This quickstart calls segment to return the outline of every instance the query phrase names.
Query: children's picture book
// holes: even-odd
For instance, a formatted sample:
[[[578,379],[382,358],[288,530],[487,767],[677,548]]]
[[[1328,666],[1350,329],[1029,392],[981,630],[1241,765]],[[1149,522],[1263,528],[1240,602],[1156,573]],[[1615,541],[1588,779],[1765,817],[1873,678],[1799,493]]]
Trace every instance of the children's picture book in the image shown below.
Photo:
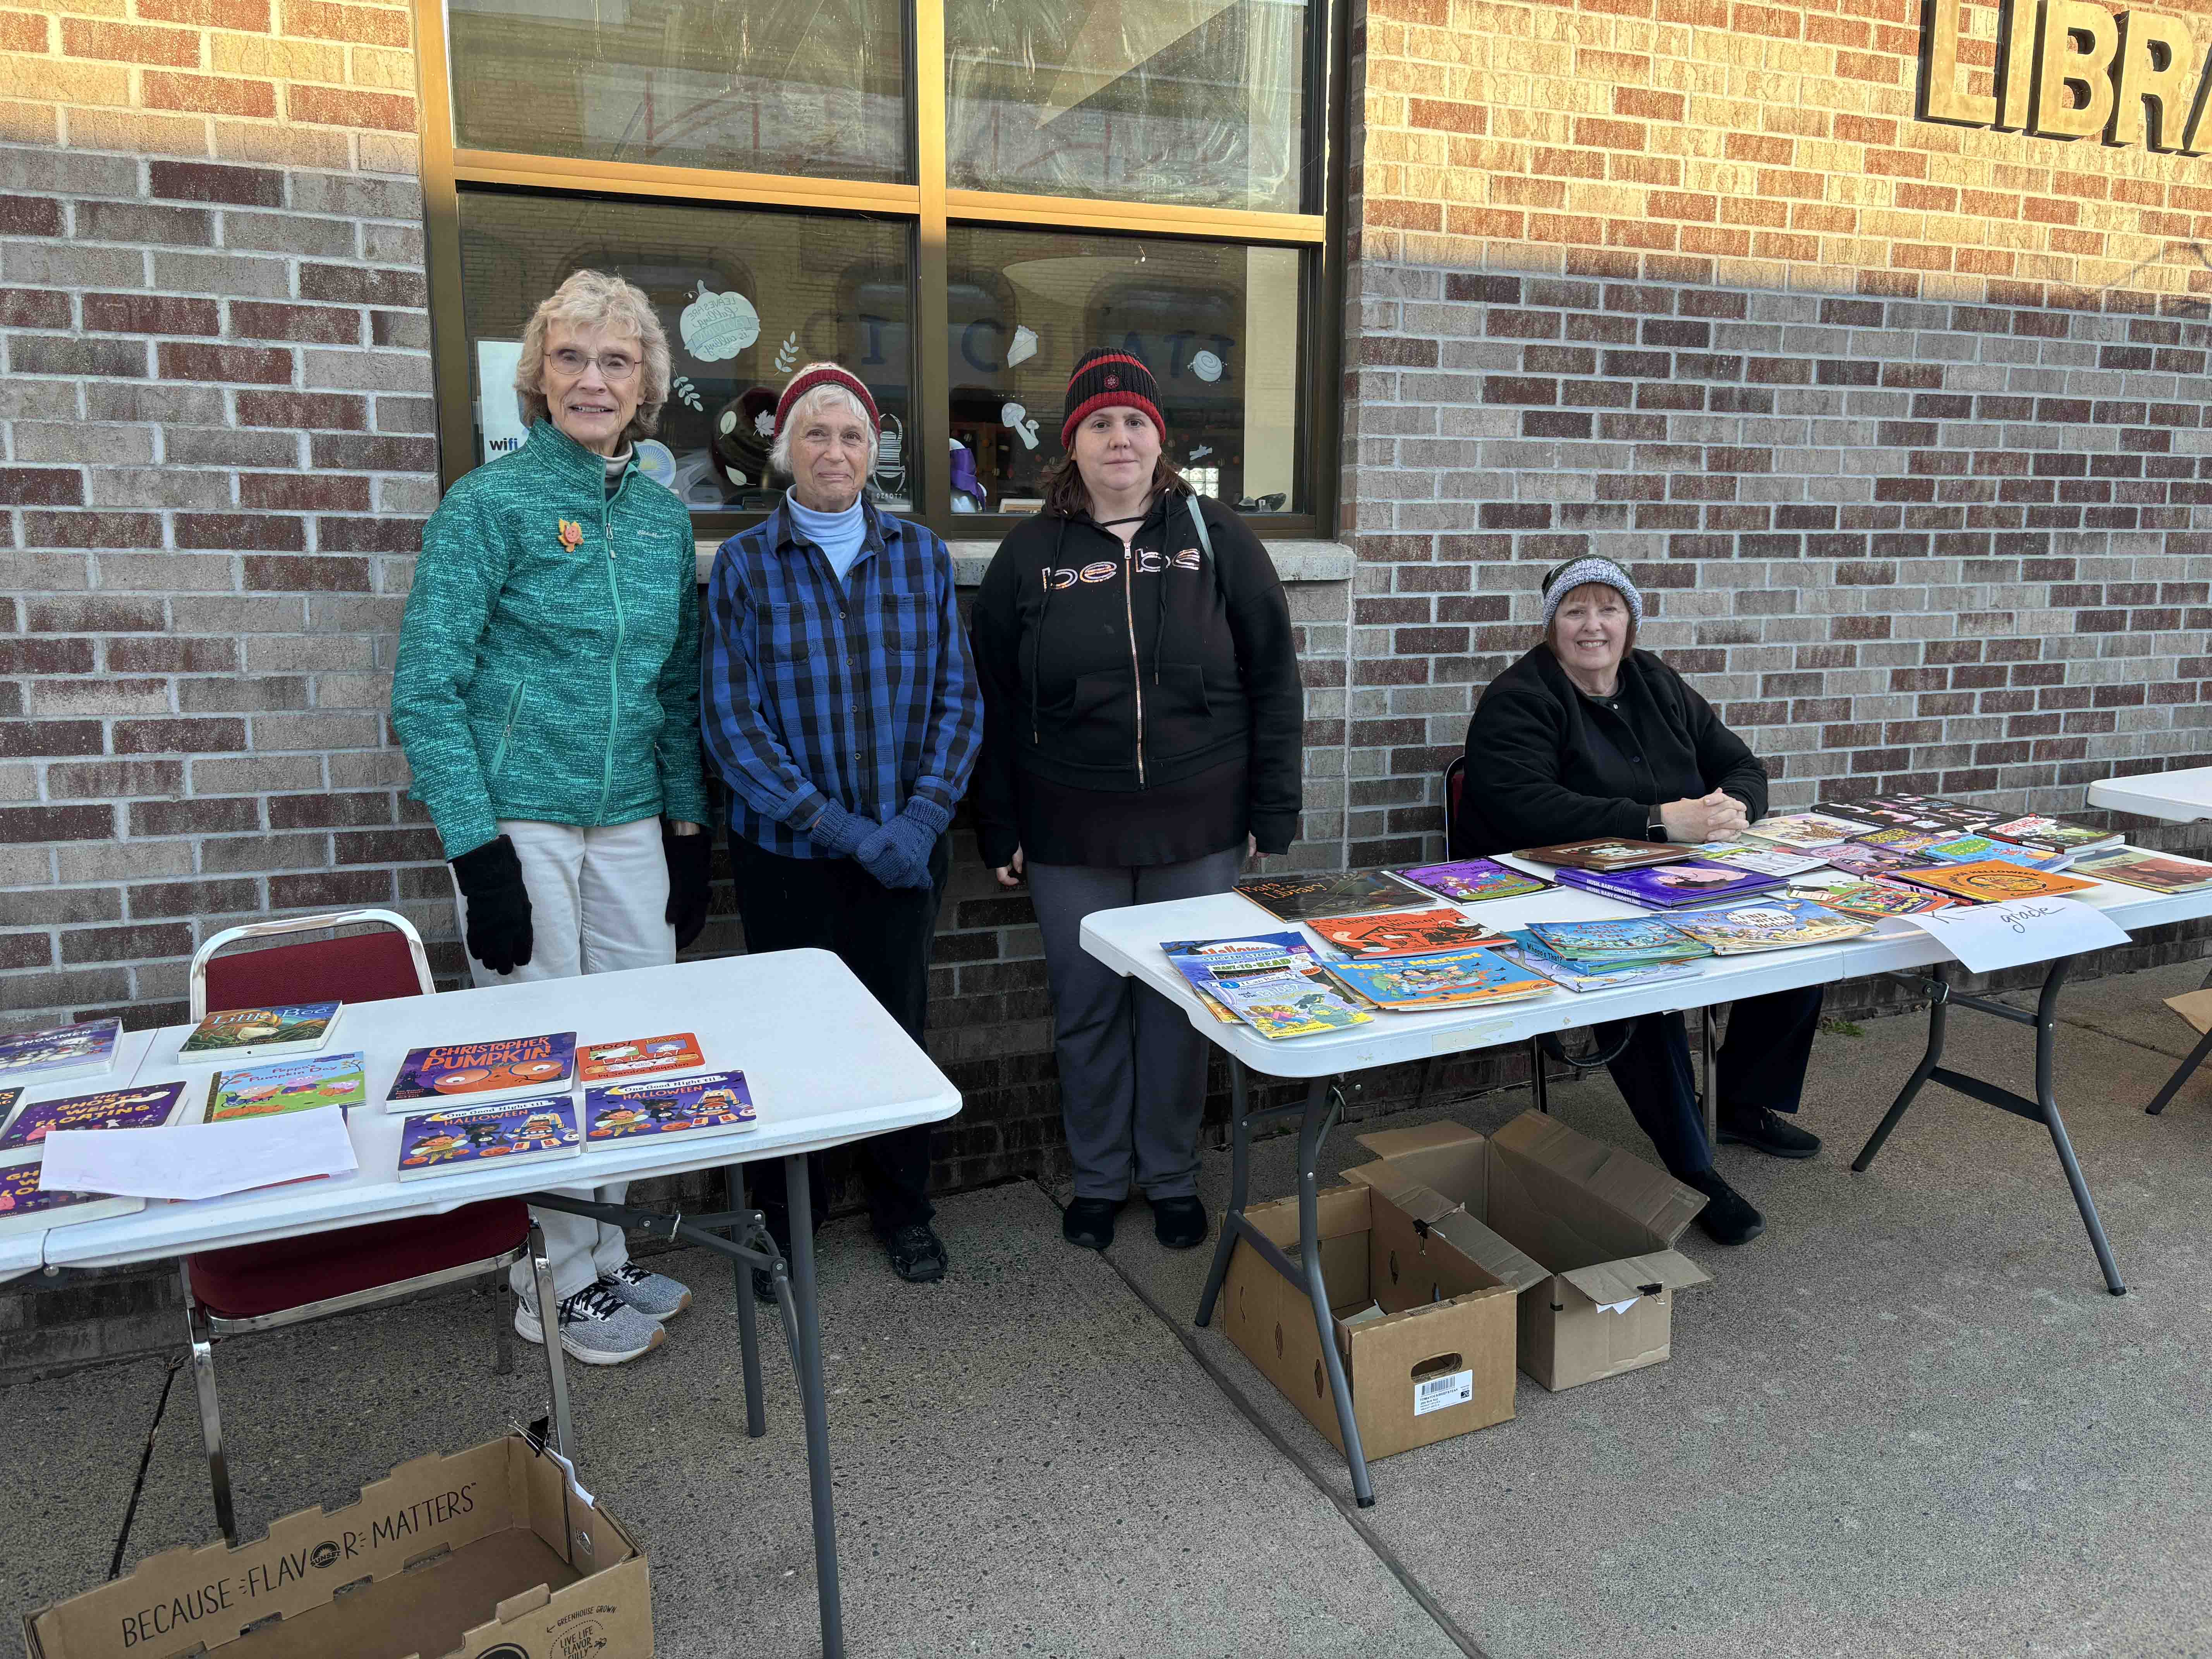
[[[662,1073],[702,1068],[706,1063],[696,1036],[686,1032],[649,1037],[581,1044],[576,1051],[579,1079],[588,1084]]]
[[[1431,904],[1433,896],[1382,869],[1304,874],[1241,877],[1235,884],[1235,890],[1280,920],[1294,921],[1391,910],[1425,908]]]
[[[1857,842],[1823,850],[1827,864],[1837,871],[1868,878],[1893,875],[1924,865],[1925,860],[1913,854]]]
[[[757,1114],[742,1072],[718,1072],[670,1079],[617,1084],[586,1090],[586,1142],[592,1146],[617,1141],[705,1135],[750,1130],[757,1127]]]
[[[1541,878],[1489,859],[1472,859],[1410,868],[1395,872],[1406,880],[1460,904],[1544,891],[1549,884]]]
[[[2075,874],[2167,893],[2190,892],[2212,886],[2212,864],[2136,848],[2125,847],[2078,857],[2071,867]]]
[[[1978,902],[2063,895],[2090,888],[2094,883],[2054,872],[2027,868],[2002,860],[1911,869],[1899,873],[1900,878]]]
[[[210,1079],[200,1121],[210,1124],[281,1115],[324,1106],[337,1106],[343,1111],[366,1103],[366,1074],[363,1054],[355,1052],[273,1062],[258,1066],[221,1072]]]
[[[1322,988],[1333,989],[1333,984],[1322,972],[1318,956],[1302,933],[1293,931],[1221,939],[1166,941],[1161,946],[1173,965],[1189,983],[1219,1024],[1239,1024],[1239,1018],[1216,994],[1215,972],[1227,974],[1279,971],[1286,968],[1304,973]]]
[[[1584,964],[1603,962],[1628,965],[1689,960],[1711,954],[1706,946],[1656,917],[1531,924],[1528,931],[1541,947],[1569,961]]]
[[[1748,837],[1773,845],[1813,850],[1835,846],[1881,828],[1878,823],[1815,811],[1769,816],[1751,825],[1743,834]]]
[[[1393,962],[1350,961],[1327,964],[1332,975],[1382,1009],[1407,1012],[1514,1001],[1548,994],[1555,988],[1553,981],[1493,951],[1476,948]]]
[[[1947,821],[1913,809],[1887,804],[1885,798],[1873,798],[1856,802],[1816,801],[1814,810],[1823,815],[1867,822],[1882,828],[1898,830],[1911,833],[1934,833],[1939,835],[1957,833],[1957,828]]]
[[[1353,917],[1319,918],[1307,924],[1326,941],[1355,959],[1399,957],[1437,952],[1465,950],[1498,941],[1502,936],[1454,908],[1440,907],[1431,909]]]
[[[1965,835],[1932,842],[1913,855],[1922,866],[1943,863],[2005,862],[2032,869],[2059,869],[2070,862],[2071,854],[2048,853],[1978,835]]]
[[[1945,830],[1885,827],[1857,838],[1858,845],[1880,848],[1905,854],[1916,854],[1950,837],[1950,832]]]
[[[1821,905],[1846,915],[1875,919],[1908,917],[1961,904],[1965,902],[1954,896],[1898,882],[1877,878],[1842,880],[1807,894]]]
[[[0,1235],[60,1227],[143,1211],[149,1200],[142,1197],[106,1195],[69,1191],[46,1191],[40,1189],[40,1164],[33,1161],[0,1166]]]
[[[1790,850],[1754,842],[1733,841],[1704,843],[1689,849],[1696,860],[1784,878],[1824,866],[1828,862],[1826,854]]]
[[[0,1132],[0,1164],[37,1161],[43,1154],[42,1141],[54,1131],[165,1127],[178,1122],[185,1108],[185,1083],[176,1081],[18,1105]]]
[[[424,1109],[423,1104],[457,1101],[484,1103],[569,1089],[574,1084],[575,1033],[565,1032],[478,1042],[434,1045],[410,1050],[403,1062],[386,1099],[386,1110],[406,1113]]]
[[[0,1080],[46,1083],[106,1073],[113,1066],[121,1029],[119,1018],[102,1019],[0,1036]]]
[[[2018,816],[2007,811],[1978,806],[1946,798],[1906,793],[1877,795],[1843,808],[1840,815],[1849,817],[1879,817],[1881,822],[1899,827],[1946,830],[1954,834],[1984,831],[1990,824]]]
[[[1862,918],[1845,916],[1811,899],[1778,894],[1740,905],[1679,914],[1670,918],[1671,925],[1710,947],[1716,954],[1724,956],[1835,943],[1873,933],[1875,923]]]
[[[2123,845],[2125,838],[2120,831],[2100,830],[2087,825],[2041,815],[2029,815],[1991,823],[1983,832],[1985,836],[2043,851],[2077,854],[2106,850]]]
[[[1286,967],[1272,973],[1261,972],[1218,980],[1212,994],[1262,1037],[1284,1039],[1343,1030],[1371,1021],[1372,1015],[1346,1001],[1337,991],[1316,982],[1303,972]]]
[[[1694,976],[1700,971],[1694,961],[1655,962],[1644,965],[1573,962],[1543,948],[1528,930],[1516,930],[1512,936],[1515,943],[1498,952],[1572,992],[1583,993],[1663,980]],[[1699,949],[1699,957],[1709,954]]]
[[[403,1181],[498,1162],[504,1166],[579,1157],[583,1148],[574,1103],[568,1093],[556,1093],[504,1103],[443,1107],[410,1116],[403,1127],[396,1174]]]
[[[343,1005],[332,1001],[297,1005],[282,1005],[211,1012],[203,1018],[179,1046],[179,1057],[189,1061],[201,1055],[230,1059],[263,1058],[318,1051],[326,1045]]]
[[[1782,885],[1781,878],[1755,871],[1692,860],[1647,869],[1608,873],[1563,868],[1559,878],[1561,884],[1649,908],[1669,910],[1771,890]]]
[[[1688,847],[1601,837],[1566,843],[1516,850],[1515,855],[1558,867],[1606,872],[1640,868],[1679,861],[1692,854]]]

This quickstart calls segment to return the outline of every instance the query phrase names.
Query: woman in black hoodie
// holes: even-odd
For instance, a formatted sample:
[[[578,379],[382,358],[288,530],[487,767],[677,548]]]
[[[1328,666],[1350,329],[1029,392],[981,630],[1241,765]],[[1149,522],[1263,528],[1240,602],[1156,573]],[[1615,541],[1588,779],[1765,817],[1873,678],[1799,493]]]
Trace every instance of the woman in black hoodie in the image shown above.
[[[1133,1184],[1147,1194],[1161,1243],[1187,1249],[1204,1240],[1208,1223],[1195,1189],[1208,1045],[1176,1006],[1082,951],[1080,921],[1095,910],[1226,891],[1250,852],[1285,853],[1296,836],[1299,811],[1304,696],[1287,604],[1266,550],[1237,514],[1195,495],[1161,453],[1164,425],[1151,372],[1132,354],[1098,349],[1082,356],[1068,384],[1062,441],[1069,453],[1048,480],[1046,509],[1010,533],[987,572],[974,611],[974,653],[986,710],[984,748],[973,788],[984,859],[1006,888],[1029,879],[1045,946],[1064,1118],[1076,1176],[1062,1231],[1071,1243],[1104,1249]]]

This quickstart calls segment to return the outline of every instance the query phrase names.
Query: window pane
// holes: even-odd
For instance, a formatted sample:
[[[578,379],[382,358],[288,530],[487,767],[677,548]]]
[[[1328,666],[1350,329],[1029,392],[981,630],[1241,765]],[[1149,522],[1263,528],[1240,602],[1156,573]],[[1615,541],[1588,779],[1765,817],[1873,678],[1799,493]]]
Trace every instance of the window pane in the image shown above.
[[[974,459],[975,487],[954,510],[1030,511],[1042,492],[1043,469],[1063,453],[1059,437],[1067,378],[1082,351],[1103,344],[1138,355],[1157,376],[1167,428],[1165,453],[1202,492],[1254,512],[1303,508],[1293,498],[1301,259],[1295,250],[953,226],[949,231],[951,434]],[[965,463],[955,456],[955,489],[964,489]]]
[[[449,0],[454,129],[459,147],[639,163],[887,181],[909,177],[903,97],[904,21],[899,0],[751,0],[737,7],[707,0]]]
[[[796,365],[835,359],[854,369],[877,398],[886,434],[876,480],[892,506],[903,508],[910,496],[903,441],[909,414],[910,363],[908,230],[902,223],[596,199],[465,192],[459,201],[465,311],[476,416],[475,461],[504,451],[522,435],[510,387],[522,331],[536,306],[574,270],[591,268],[623,276],[652,297],[671,343],[672,384],[656,439],[641,447],[641,463],[699,512],[768,507],[775,498],[763,477],[769,435],[759,427]]]
[[[1304,0],[946,0],[948,171],[952,187],[1279,211],[1299,211],[1304,60],[1310,9]]]

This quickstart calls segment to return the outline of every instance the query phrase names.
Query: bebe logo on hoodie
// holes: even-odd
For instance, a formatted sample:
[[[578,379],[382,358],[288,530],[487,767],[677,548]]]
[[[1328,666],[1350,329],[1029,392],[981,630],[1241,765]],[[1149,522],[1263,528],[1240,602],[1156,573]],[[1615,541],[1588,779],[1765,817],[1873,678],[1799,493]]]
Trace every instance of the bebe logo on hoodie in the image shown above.
[[[1116,562],[1103,561],[1088,563],[1079,569],[1067,568],[1048,568],[1044,571],[1045,586],[1055,591],[1065,590],[1080,583],[1098,584],[1110,581],[1121,572],[1122,566]],[[1134,554],[1135,569],[1139,573],[1157,573],[1170,569],[1195,574],[1202,569],[1201,555],[1194,546],[1170,556],[1158,550],[1139,549]]]

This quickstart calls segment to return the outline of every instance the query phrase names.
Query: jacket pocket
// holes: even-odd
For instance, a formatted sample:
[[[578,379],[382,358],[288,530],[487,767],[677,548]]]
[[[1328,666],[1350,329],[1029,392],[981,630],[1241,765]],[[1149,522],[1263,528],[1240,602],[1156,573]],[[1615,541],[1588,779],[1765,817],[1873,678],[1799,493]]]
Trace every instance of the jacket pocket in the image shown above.
[[[1194,664],[1158,664],[1156,680],[1148,679],[1144,688],[1147,752],[1164,758],[1205,747],[1222,734],[1227,723],[1216,719],[1202,669]]]
[[[1079,676],[1074,681],[1069,700],[1057,707],[1047,705],[1041,710],[1046,720],[1079,743],[1085,751],[1081,758],[1090,763],[1127,763],[1129,751],[1121,747],[1133,741],[1135,728],[1135,703],[1133,676],[1127,672]]]
[[[499,775],[514,745],[514,738],[521,714],[527,682],[517,681],[507,702],[503,721],[495,749],[486,769],[487,782]]]

